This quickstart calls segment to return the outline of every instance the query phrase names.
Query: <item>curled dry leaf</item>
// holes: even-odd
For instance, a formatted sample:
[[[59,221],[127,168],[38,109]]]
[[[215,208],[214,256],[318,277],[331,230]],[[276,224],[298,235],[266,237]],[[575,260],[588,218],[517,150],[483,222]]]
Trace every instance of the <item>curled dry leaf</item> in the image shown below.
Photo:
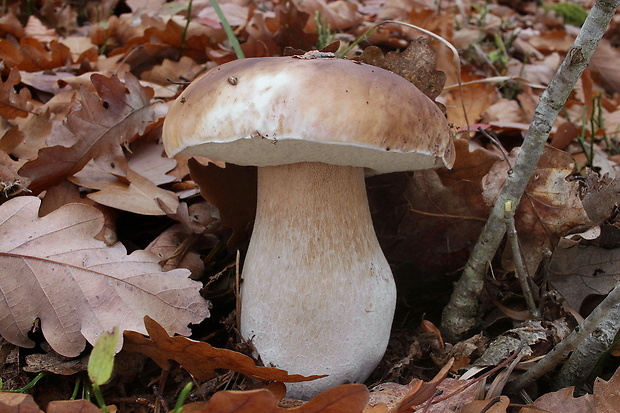
[[[361,413],[368,400],[368,391],[364,385],[358,384],[347,384],[334,387],[320,394],[301,406],[289,409],[278,407],[278,399],[271,391],[264,389],[249,391],[225,391],[217,392],[203,408],[202,413],[288,413]]]
[[[0,207],[0,309],[4,315],[0,322],[0,334],[9,341],[22,347],[31,347],[35,344],[27,337],[34,319],[40,318],[43,334],[52,348],[64,356],[77,356],[85,347],[86,341],[93,344],[101,333],[117,326],[122,330],[144,332],[143,317],[148,314],[158,319],[166,329],[174,333],[190,335],[188,324],[200,322],[209,315],[208,304],[199,294],[200,284],[189,279],[187,270],[180,269],[167,272],[162,271],[156,256],[143,251],[136,251],[129,256],[120,243],[110,247],[92,237],[100,231],[104,221],[102,214],[94,208],[78,204],[68,204],[42,218],[37,217],[40,201],[37,197],[24,196],[8,201]]]
[[[125,332],[124,350],[145,354],[163,368],[168,368],[170,359],[178,362],[182,367],[199,380],[207,380],[215,376],[214,369],[228,369],[257,380],[267,381],[296,382],[306,381],[324,377],[319,375],[311,376],[304,376],[296,374],[289,374],[285,371],[277,368],[256,366],[252,358],[231,350],[216,348],[205,342],[193,340],[183,337],[170,337],[164,328],[151,318],[147,316],[144,321],[149,337],[149,339],[135,332]]]

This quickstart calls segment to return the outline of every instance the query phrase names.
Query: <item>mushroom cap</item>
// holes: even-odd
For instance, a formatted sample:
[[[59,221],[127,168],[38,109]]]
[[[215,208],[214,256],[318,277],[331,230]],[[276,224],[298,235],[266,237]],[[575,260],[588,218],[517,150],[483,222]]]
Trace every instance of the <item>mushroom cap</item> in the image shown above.
[[[333,58],[269,57],[236,60],[214,68],[190,84],[172,105],[163,126],[164,146],[169,157],[178,154],[201,156],[239,165],[269,166],[305,162],[316,162],[363,167],[372,174],[453,166],[455,153],[448,122],[439,108],[412,84],[400,76],[377,67],[353,61]]]

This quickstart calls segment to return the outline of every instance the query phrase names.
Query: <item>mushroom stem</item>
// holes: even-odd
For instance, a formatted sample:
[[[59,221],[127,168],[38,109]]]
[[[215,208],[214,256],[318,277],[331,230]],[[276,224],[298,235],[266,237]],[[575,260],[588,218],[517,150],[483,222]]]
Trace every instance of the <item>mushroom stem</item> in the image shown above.
[[[258,173],[258,199],[256,221],[243,269],[241,325],[241,333],[244,338],[252,341],[265,365],[272,365],[297,374],[329,374],[326,378],[288,385],[288,395],[305,399],[338,384],[364,381],[378,364],[387,347],[396,300],[396,289],[390,268],[380,247],[373,227],[367,199],[363,168],[305,162],[280,166],[260,167]]]

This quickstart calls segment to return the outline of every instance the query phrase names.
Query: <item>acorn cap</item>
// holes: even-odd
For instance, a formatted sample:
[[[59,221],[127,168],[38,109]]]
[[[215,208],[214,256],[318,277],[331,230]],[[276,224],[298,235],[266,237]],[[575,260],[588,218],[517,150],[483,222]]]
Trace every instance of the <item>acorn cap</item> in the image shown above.
[[[236,60],[214,68],[190,84],[172,105],[163,127],[164,146],[169,157],[178,154],[201,156],[239,165],[269,166],[303,162],[316,162],[363,167],[371,174],[435,168],[444,166],[450,168],[454,162],[455,153],[448,123],[440,109],[411,83],[398,75],[377,67],[353,61],[333,58],[268,57]]]

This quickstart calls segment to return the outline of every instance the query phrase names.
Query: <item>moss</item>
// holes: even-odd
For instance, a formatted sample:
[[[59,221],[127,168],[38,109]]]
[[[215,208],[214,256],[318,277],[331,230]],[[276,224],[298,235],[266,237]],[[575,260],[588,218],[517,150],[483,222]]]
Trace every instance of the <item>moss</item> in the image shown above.
[[[554,11],[556,15],[563,18],[565,23],[575,26],[580,27],[582,26],[587,16],[588,12],[580,5],[574,3],[568,2],[564,2],[546,6],[544,6],[545,9]]]

